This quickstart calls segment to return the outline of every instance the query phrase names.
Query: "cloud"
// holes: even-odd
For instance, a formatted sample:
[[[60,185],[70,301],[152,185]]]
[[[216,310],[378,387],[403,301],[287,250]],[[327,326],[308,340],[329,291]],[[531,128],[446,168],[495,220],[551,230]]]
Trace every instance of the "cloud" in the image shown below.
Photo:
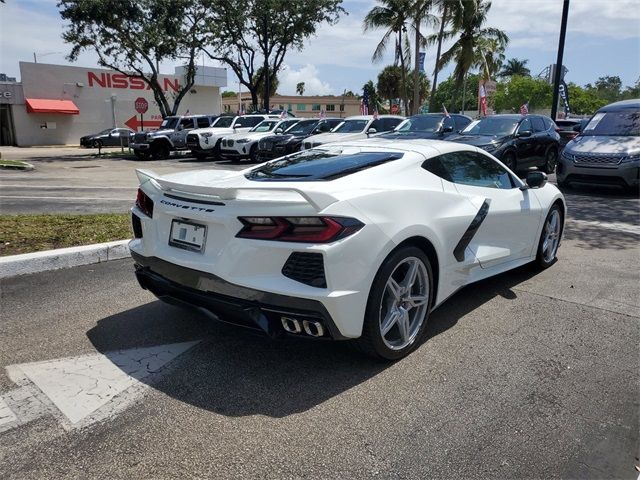
[[[335,93],[332,88],[328,83],[321,81],[318,77],[319,72],[316,66],[311,64],[306,64],[297,69],[284,65],[279,75],[279,82],[278,93],[285,95],[296,95],[296,85],[300,82],[305,82],[305,95],[327,95]]]

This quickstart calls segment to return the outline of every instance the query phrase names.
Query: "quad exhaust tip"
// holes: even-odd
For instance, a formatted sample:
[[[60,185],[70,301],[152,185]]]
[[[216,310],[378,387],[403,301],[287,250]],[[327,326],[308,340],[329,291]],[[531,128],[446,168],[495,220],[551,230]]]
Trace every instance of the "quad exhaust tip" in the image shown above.
[[[281,323],[285,331],[294,334],[299,334],[303,332],[312,337],[321,337],[325,334],[324,328],[320,322],[308,320],[303,320],[301,323],[299,320],[292,318],[283,316],[281,319]]]

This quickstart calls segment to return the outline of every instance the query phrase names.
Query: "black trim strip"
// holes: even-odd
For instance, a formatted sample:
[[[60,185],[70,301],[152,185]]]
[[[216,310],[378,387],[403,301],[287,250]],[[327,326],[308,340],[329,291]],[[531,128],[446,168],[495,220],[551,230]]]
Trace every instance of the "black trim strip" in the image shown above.
[[[165,197],[182,201],[199,204],[203,204],[221,206],[225,206],[225,204],[221,202],[215,201],[199,200],[186,197],[182,197],[175,195],[164,193]]]
[[[453,251],[454,256],[459,263],[465,260],[465,251],[471,241],[488,214],[489,208],[489,202],[485,200],[474,218],[456,246]]]

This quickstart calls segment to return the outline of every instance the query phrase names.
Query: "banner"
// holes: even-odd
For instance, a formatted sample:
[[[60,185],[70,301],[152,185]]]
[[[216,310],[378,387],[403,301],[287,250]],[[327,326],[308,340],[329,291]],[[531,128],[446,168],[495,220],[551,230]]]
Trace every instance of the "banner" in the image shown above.
[[[425,72],[425,68],[424,66],[426,54],[426,52],[419,52],[419,59],[418,57],[419,63],[418,61],[419,65],[418,70],[421,72]]]
[[[562,80],[559,86],[559,93],[562,100],[563,101],[565,117],[567,117],[570,113],[569,96],[568,87],[565,81],[563,80]]]

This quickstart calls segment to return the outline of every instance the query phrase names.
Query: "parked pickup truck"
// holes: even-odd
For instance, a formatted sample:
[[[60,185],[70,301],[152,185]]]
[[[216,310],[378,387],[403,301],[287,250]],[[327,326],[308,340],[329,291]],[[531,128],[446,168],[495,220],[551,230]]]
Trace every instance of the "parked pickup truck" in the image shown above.
[[[269,119],[278,119],[279,115],[257,114],[230,117],[220,117],[217,122],[207,128],[200,128],[189,132],[186,139],[187,147],[197,159],[204,159],[209,156],[219,157],[220,153],[220,143],[223,137],[231,134],[247,132],[264,120]]]
[[[130,146],[133,150],[136,156],[141,159],[161,159],[168,158],[171,151],[184,150],[187,148],[186,141],[187,134],[194,129],[208,127],[214,123],[219,117],[215,115],[191,115],[187,116],[169,116],[164,119],[158,130],[147,132],[138,132],[133,136],[133,140]]]

